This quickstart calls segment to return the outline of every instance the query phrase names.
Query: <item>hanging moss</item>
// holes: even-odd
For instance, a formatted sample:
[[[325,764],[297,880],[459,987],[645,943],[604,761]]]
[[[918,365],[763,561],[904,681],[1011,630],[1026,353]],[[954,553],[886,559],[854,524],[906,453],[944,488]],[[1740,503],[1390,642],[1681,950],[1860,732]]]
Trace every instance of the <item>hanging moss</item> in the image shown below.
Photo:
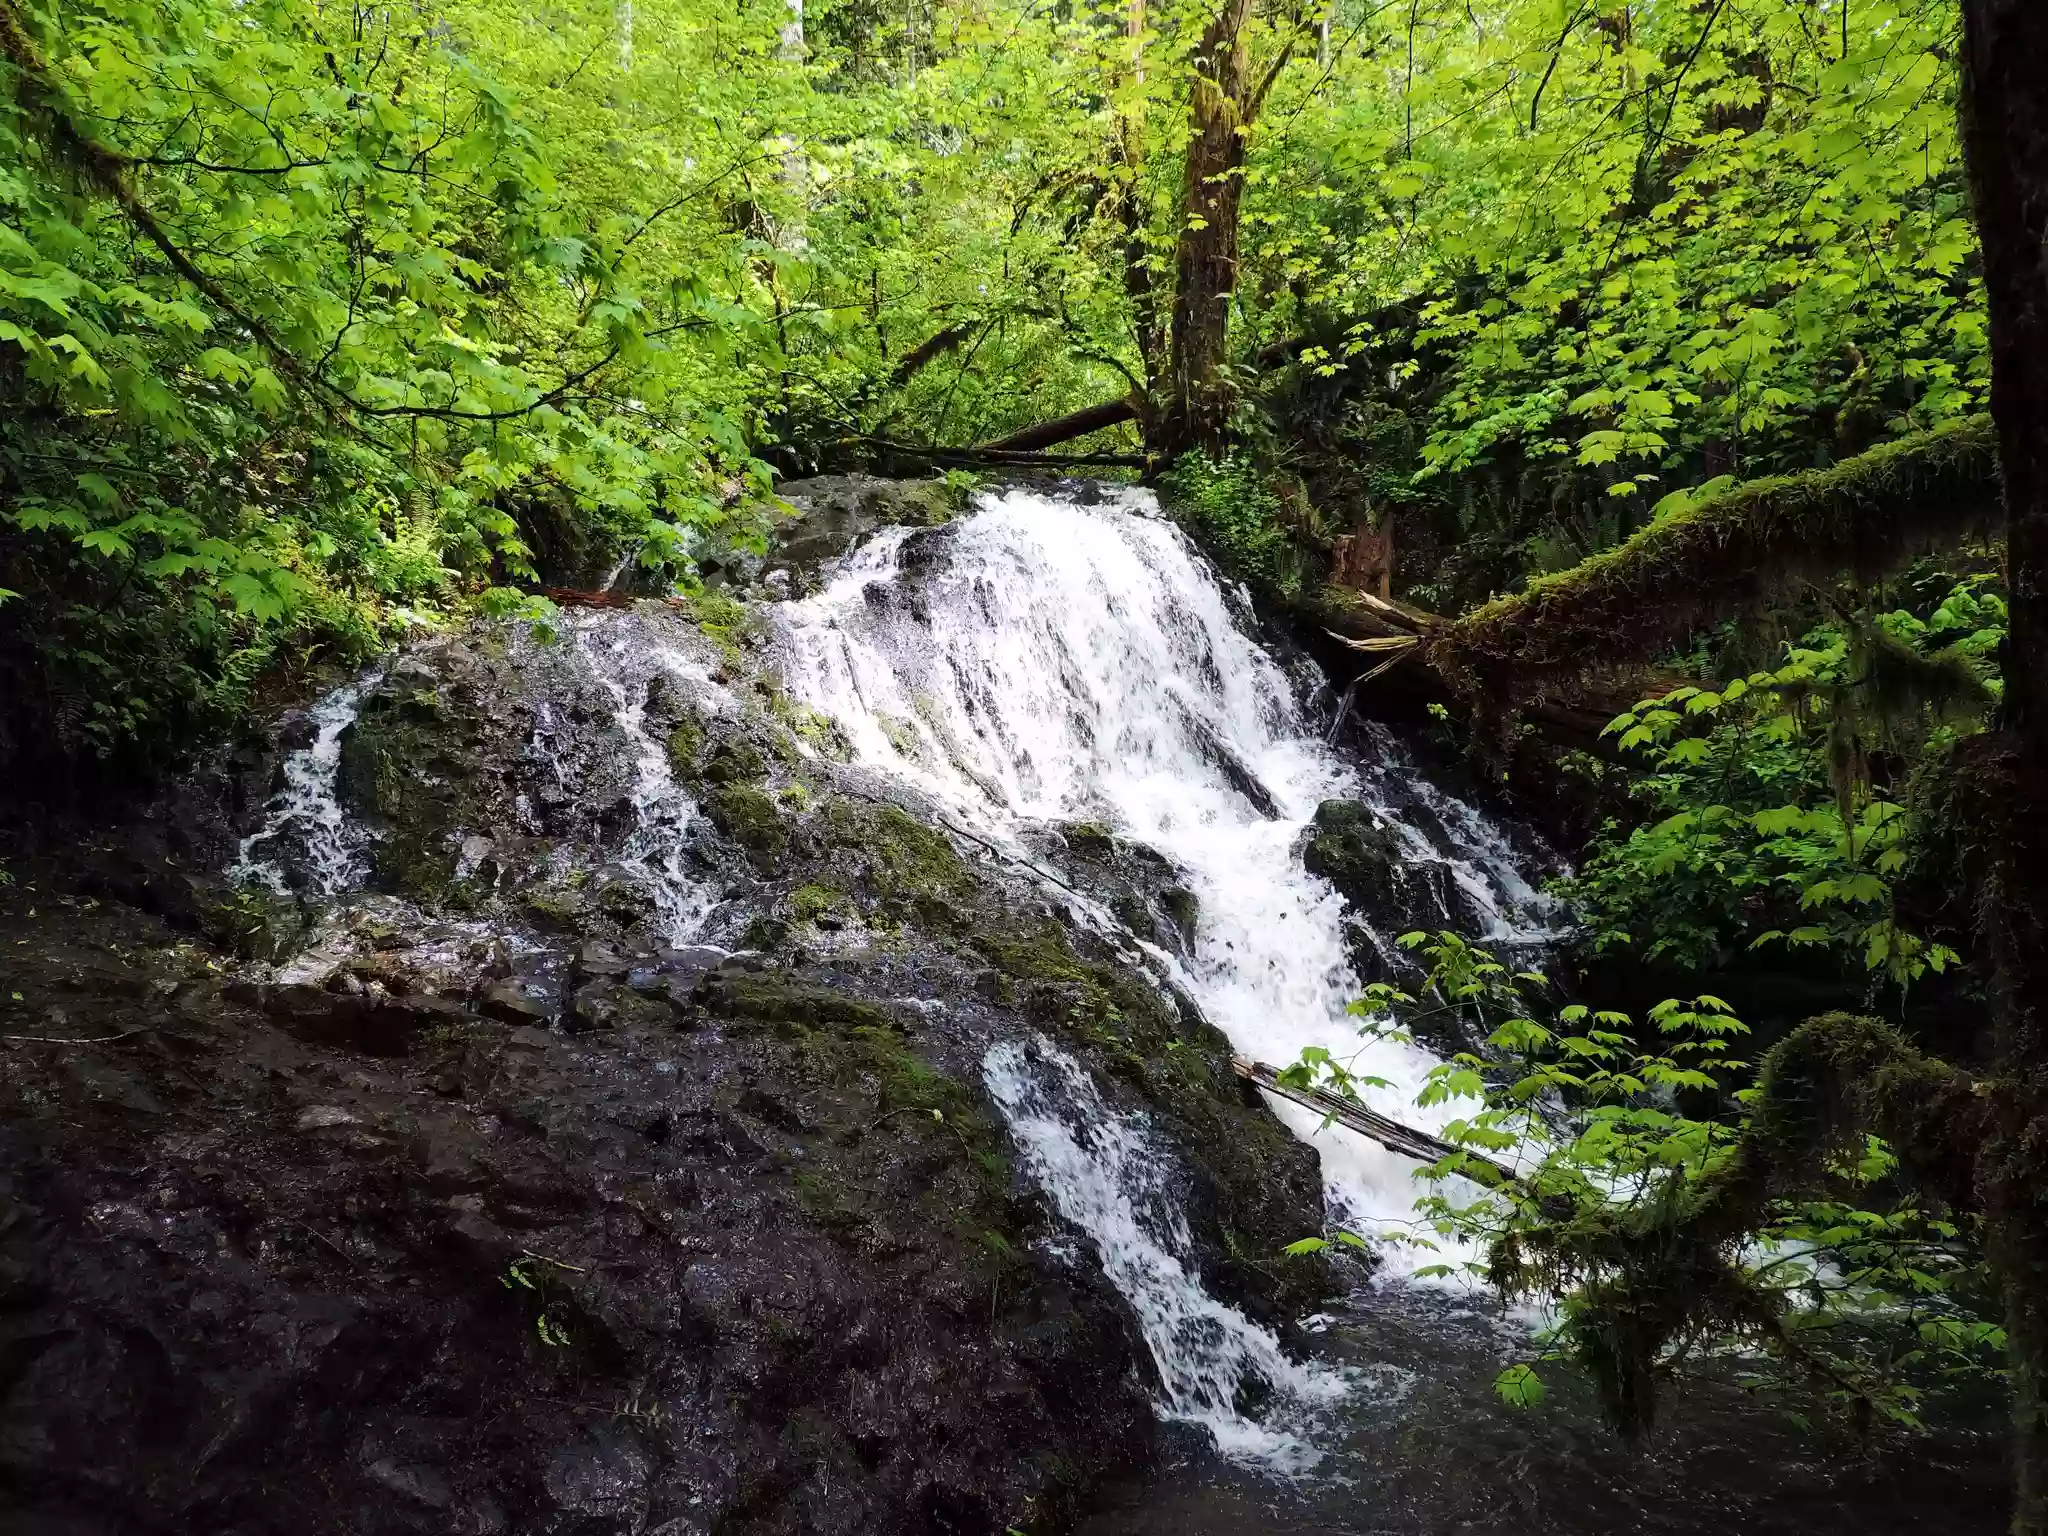
[[[1810,1018],[1774,1046],[1760,1062],[1755,1099],[1739,1140],[1702,1175],[1674,1172],[1643,1198],[1626,1204],[1562,1201],[1557,1219],[1502,1240],[1490,1258],[1493,1281],[1514,1294],[1570,1287],[1561,1337],[1570,1355],[1586,1368],[1616,1429],[1634,1437],[1654,1426],[1660,1384],[1674,1343],[1692,1334],[1724,1332],[1761,1344],[1789,1365],[1822,1374],[1835,1387],[1849,1386],[1786,1326],[1781,1298],[1755,1284],[1742,1268],[1741,1249],[1763,1225],[1773,1199],[1810,1192],[1823,1182],[1830,1156],[1859,1148],[1865,1134],[1880,1134],[1892,1147],[1906,1176],[1954,1209],[1977,1208],[1977,1155],[1991,1138],[1990,1103],[1972,1077],[1918,1050],[1895,1026],[1874,1018],[1837,1012]]]
[[[1432,631],[1426,642],[1428,660],[1460,691],[1508,707],[1538,699],[1599,671],[1652,658],[1679,645],[1706,623],[1759,607],[1805,578],[1831,578],[1844,571],[1868,578],[1881,574],[1917,552],[1994,526],[2002,511],[1996,442],[1988,416],[1977,416],[1881,446],[1827,469],[1748,482],[1661,518],[1619,546]]]

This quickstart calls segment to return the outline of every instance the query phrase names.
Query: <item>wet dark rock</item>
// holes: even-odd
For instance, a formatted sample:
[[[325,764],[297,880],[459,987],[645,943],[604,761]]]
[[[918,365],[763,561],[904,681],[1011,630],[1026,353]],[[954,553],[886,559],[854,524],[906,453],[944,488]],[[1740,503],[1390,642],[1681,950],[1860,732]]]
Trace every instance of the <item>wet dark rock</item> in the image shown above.
[[[1397,830],[1368,805],[1353,800],[1329,800],[1319,806],[1302,844],[1301,855],[1305,869],[1331,882],[1355,916],[1348,926],[1354,967],[1364,980],[1386,980],[1415,969],[1390,941],[1419,924],[1428,927],[1429,911],[1419,910]]]
[[[459,1001],[436,996],[393,996],[383,992],[334,990],[308,983],[277,985],[233,983],[228,991],[239,1000],[257,1006],[301,1040],[376,1056],[404,1056],[410,1054],[418,1040],[433,1028],[455,1026],[473,1017]]]
[[[628,647],[688,643],[725,690],[650,685],[640,740],[568,648],[482,627],[390,668],[343,742],[342,798],[371,828],[372,890],[331,905],[293,903],[277,968],[213,936],[196,915],[219,882],[166,860],[126,886],[156,917],[102,883],[94,914],[0,896],[0,955],[23,953],[23,1009],[59,1004],[43,971],[86,976],[61,1002],[69,1034],[121,1038],[73,1053],[0,1052],[0,1209],[0,1362],[24,1362],[0,1402],[0,1515],[170,1532],[702,1532],[703,1536],[1058,1531],[1087,1486],[1149,1454],[1148,1356],[1125,1304],[1026,1180],[980,1076],[991,1043],[1044,1032],[1085,1062],[1119,1110],[1146,1115],[1175,1164],[1196,1266],[1215,1291],[1280,1324],[1327,1287],[1323,1265],[1278,1254],[1322,1219],[1318,1163],[1231,1074],[1227,1042],[1117,939],[1068,920],[1061,893],[836,766],[831,739],[746,661],[659,611],[614,615]],[[1196,915],[1177,872],[1153,851],[1074,828],[1046,856],[1153,942],[1184,949]],[[651,739],[702,809],[678,834],[676,861],[714,908],[689,946],[673,945],[652,873],[621,849],[636,827],[635,772]]]
[[[946,522],[960,510],[961,496],[943,480],[899,481],[855,474],[787,482],[777,489],[781,498],[798,509],[798,516],[777,527],[763,578],[782,573],[781,588],[793,596],[813,587],[819,567],[853,549],[875,531],[888,526],[926,527]]]
[[[1420,965],[1394,941],[1411,931],[1485,932],[1490,919],[1456,881],[1448,863],[1410,858],[1394,825],[1372,807],[1354,800],[1332,800],[1321,803],[1300,848],[1305,869],[1330,881],[1349,906],[1353,919],[1348,925],[1353,964],[1363,981],[1411,979],[1420,974]],[[1464,1049],[1470,1041],[1446,1041],[1448,1049]]]
[[[559,989],[547,979],[532,977],[514,977],[490,983],[483,991],[478,1002],[479,1011],[492,1018],[515,1025],[549,1023],[561,1014],[561,999]]]
[[[613,978],[601,977],[578,988],[571,1000],[569,1018],[575,1028],[581,1031],[609,1029],[617,1023],[620,1014],[619,985]]]
[[[1117,836],[1096,823],[1076,822],[1061,824],[1042,840],[1041,848],[1064,864],[1079,887],[1102,902],[1134,935],[1184,957],[1191,953],[1199,922],[1199,901],[1171,860],[1147,845]]]

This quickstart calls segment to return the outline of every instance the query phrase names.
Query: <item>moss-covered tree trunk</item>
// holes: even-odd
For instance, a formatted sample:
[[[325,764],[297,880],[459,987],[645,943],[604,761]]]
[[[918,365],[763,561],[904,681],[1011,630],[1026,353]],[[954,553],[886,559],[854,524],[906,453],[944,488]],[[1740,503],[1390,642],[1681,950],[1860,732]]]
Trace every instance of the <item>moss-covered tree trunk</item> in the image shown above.
[[[1220,449],[1227,431],[1229,402],[1224,371],[1230,306],[1237,278],[1239,216],[1245,148],[1244,133],[1257,113],[1259,92],[1252,83],[1245,30],[1253,0],[1226,0],[1205,30],[1194,66],[1182,221],[1176,244],[1176,290],[1170,330],[1169,399],[1157,418],[1151,446],[1158,457],[1170,458],[1195,447]]]
[[[1998,819],[1992,839],[1985,926],[1999,995],[1995,1085],[1997,1128],[1979,1166],[1993,1256],[2006,1291],[2015,1421],[2016,1499],[2013,1530],[2021,1536],[2048,1536],[2048,7],[2039,0],[1965,0],[1962,123],[1985,265],[1992,359],[1992,411],[1999,438],[2006,499],[2010,629],[2003,661],[2006,689],[1999,726],[1980,760]]]

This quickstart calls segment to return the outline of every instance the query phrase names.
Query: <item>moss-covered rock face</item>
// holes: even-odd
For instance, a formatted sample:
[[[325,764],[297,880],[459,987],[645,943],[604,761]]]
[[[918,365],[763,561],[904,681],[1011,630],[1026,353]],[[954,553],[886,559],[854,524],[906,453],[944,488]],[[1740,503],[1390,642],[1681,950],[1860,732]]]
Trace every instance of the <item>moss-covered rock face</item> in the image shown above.
[[[707,818],[722,832],[764,865],[771,865],[788,846],[789,834],[783,819],[784,814],[771,796],[751,783],[726,783],[716,787],[704,798],[703,807]]]
[[[1365,906],[1380,901],[1383,893],[1399,888],[1403,858],[1398,833],[1364,803],[1347,800],[1324,801],[1316,811],[1303,852],[1304,866],[1312,873],[1323,876],[1349,898]]]
[[[786,482],[778,493],[798,514],[776,528],[762,577],[785,590],[806,590],[813,584],[822,565],[852,549],[877,530],[890,526],[933,527],[951,520],[963,506],[964,494],[945,480],[895,481],[857,474]]]
[[[435,1030],[512,1029],[533,1052],[572,1036],[591,1062],[626,1050],[604,1095],[687,1069],[720,1107],[702,1124],[649,1114],[606,1153],[629,1189],[654,1148],[688,1144],[715,1206],[742,1190],[747,1244],[786,1240],[832,1251],[849,1294],[881,1297],[982,1372],[949,1388],[962,1407],[945,1432],[973,1445],[977,1479],[1001,1492],[961,1528],[1049,1530],[1075,1486],[1130,1452],[1148,1415],[1136,1388],[1146,1357],[1094,1265],[1061,1258],[1049,1205],[1017,1175],[1008,1133],[982,1082],[992,1046],[1042,1035],[1084,1063],[1119,1113],[1142,1116],[1177,1169],[1195,1264],[1214,1292],[1277,1324],[1319,1298],[1329,1279],[1321,1259],[1283,1259],[1282,1248],[1323,1225],[1318,1163],[1233,1075],[1227,1043],[1124,936],[1099,934],[1069,914],[1065,891],[950,830],[915,799],[887,800],[874,779],[841,765],[831,727],[795,707],[738,636],[748,623],[714,604],[716,623],[659,607],[583,616],[559,646],[479,630],[393,668],[344,740],[342,794],[372,830],[377,885],[410,898],[394,934],[356,936],[356,972],[374,958],[380,998],[423,986],[392,958],[429,946],[417,928],[460,918],[460,980],[436,980]],[[766,1340],[746,1412],[803,1420],[816,1446],[906,1444],[921,1433],[893,1412],[865,1431],[833,1361],[839,1325],[763,1306],[746,1315],[789,1317],[790,1338]],[[1171,862],[1098,826],[1054,833],[1051,857],[1147,943],[1186,952],[1201,915]],[[984,1392],[1035,1404],[1006,1439],[1007,1471],[989,1472],[969,1423]],[[1101,1413],[1112,1427],[1100,1447],[1075,1438],[1041,1396],[1066,1379],[1091,1382],[1076,1425]],[[560,1119],[543,1085],[504,1113],[529,1126]],[[922,1349],[878,1335],[861,1369],[883,1372]],[[990,1356],[1044,1361],[1031,1387]],[[293,992],[294,1006],[320,1012],[334,995],[317,986]],[[764,1259],[755,1289],[786,1272]],[[805,1291],[820,1318],[838,1303]]]

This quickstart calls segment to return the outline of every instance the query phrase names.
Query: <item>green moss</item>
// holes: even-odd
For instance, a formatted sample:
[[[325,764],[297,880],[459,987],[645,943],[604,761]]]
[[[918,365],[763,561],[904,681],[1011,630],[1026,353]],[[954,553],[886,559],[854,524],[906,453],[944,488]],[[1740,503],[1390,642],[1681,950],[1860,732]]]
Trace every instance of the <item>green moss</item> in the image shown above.
[[[1670,510],[1619,546],[1564,571],[1535,579],[1523,593],[1495,600],[1428,634],[1426,655],[1439,672],[1472,695],[1512,705],[1583,677],[1589,670],[1651,660],[1714,620],[1753,609],[1810,579],[1831,578],[1845,570],[1873,579],[1926,547],[1996,525],[2002,511],[1995,436],[1988,416],[1978,416],[1888,443],[1826,469],[1747,482]]]
[[[907,759],[913,760],[922,755],[922,742],[915,730],[906,720],[884,712],[876,712],[874,718],[877,726],[898,754]]]
[[[744,660],[743,644],[759,642],[765,636],[765,627],[762,621],[742,604],[721,592],[701,591],[688,596],[687,601],[690,612],[704,634],[717,644],[729,663],[739,666]]]
[[[667,756],[673,771],[678,777],[687,779],[696,777],[698,760],[704,748],[706,737],[703,723],[693,714],[687,714],[675,725],[669,734],[666,744]]]
[[[968,875],[949,839],[893,806],[838,799],[827,812],[827,830],[835,844],[863,855],[865,881],[875,895],[892,900],[946,895],[964,885]]]
[[[714,750],[701,775],[707,783],[726,785],[758,782],[766,776],[767,764],[759,748],[743,737],[735,737],[720,743]]]
[[[1081,856],[1106,860],[1115,853],[1117,840],[1112,830],[1101,823],[1085,821],[1070,822],[1061,828],[1062,835],[1071,850]]]
[[[767,974],[717,970],[705,978],[697,995],[707,1009],[721,1016],[800,1026],[807,1029],[876,1030],[892,1035],[896,1032],[888,1015],[874,1005],[831,989],[795,983]]]
[[[844,893],[830,884],[812,883],[798,888],[790,897],[793,914],[800,921],[809,922],[838,908],[845,901]]]
[[[1063,1028],[1088,1043],[1105,1049],[1129,1068],[1145,1071],[1149,1060],[1177,1048],[1180,1031],[1172,1009],[1149,984],[1115,967],[1092,962],[1075,953],[1066,930],[1056,922],[1041,919],[978,924],[968,937],[969,946],[992,966],[1002,983],[997,989],[1041,1022]]]
[[[1363,803],[1347,800],[1330,800],[1319,805],[1312,824],[1312,834],[1302,853],[1306,870],[1329,880],[1354,900],[1389,888],[1398,878],[1402,856],[1398,834]]]
[[[704,812],[717,828],[758,858],[769,858],[786,851],[789,835],[780,812],[767,792],[748,784],[729,783],[717,787],[704,800]]]
[[[742,932],[740,939],[741,948],[766,951],[780,950],[791,938],[791,924],[779,918],[763,915],[754,917]]]

